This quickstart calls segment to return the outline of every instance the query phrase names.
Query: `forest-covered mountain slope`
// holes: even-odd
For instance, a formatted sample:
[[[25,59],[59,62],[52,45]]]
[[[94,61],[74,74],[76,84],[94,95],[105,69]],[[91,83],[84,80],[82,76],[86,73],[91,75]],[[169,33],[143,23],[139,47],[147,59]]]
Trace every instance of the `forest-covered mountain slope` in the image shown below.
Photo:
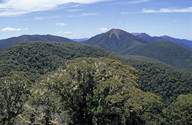
[[[62,37],[58,36],[48,35],[21,35],[23,36],[9,38],[7,39],[0,40],[0,50],[1,50],[6,48],[17,44],[23,42],[39,41],[44,42],[61,42],[59,43],[68,42],[73,42],[73,41],[67,38]]]
[[[135,55],[139,55],[144,56],[158,60],[173,66],[185,69],[185,70],[192,71],[192,53],[191,51],[180,46],[176,44],[169,41],[163,40],[158,40],[158,41],[150,43],[138,48],[131,52],[127,53],[128,54]]]
[[[22,71],[26,72],[31,75],[31,79],[35,80],[37,77],[50,71],[56,70],[58,67],[64,65],[65,61],[71,59],[78,57],[105,57],[109,56],[109,52],[103,49],[101,49],[97,47],[92,47],[88,45],[84,45],[79,43],[67,43],[63,44],[59,43],[43,42],[28,42],[24,43],[21,43],[12,47],[6,49],[2,51],[0,51],[0,61],[1,69],[0,76],[4,76],[5,75],[9,72],[13,70]]]
[[[157,40],[167,40],[177,44],[192,51],[192,41],[184,39],[180,39],[171,37],[166,35],[164,36],[158,36],[160,37],[156,36],[153,37],[145,33],[131,33],[134,35],[145,40],[149,42],[153,42]]]
[[[120,53],[123,50],[130,51],[148,42],[135,36],[125,31],[118,29],[111,29],[111,30],[105,33],[100,34],[95,36],[84,42],[84,43],[101,47],[102,48],[107,49],[107,50]]]
[[[27,73],[32,81],[36,80],[39,76],[44,74],[48,72],[56,70],[60,66],[64,66],[66,60],[70,60],[79,57],[105,57],[113,59],[120,60],[123,64],[127,64],[132,66],[136,68],[139,72],[139,86],[142,90],[152,92],[162,97],[167,105],[168,104],[173,101],[174,101],[177,96],[181,94],[189,94],[192,90],[192,73],[172,67],[162,63],[145,57],[137,56],[122,56],[106,50],[96,47],[84,44],[78,43],[67,43],[33,42],[28,42],[26,43],[21,43],[7,49],[0,51],[0,76],[6,76],[9,72],[14,71],[23,71]]]
[[[146,34],[142,34],[134,36],[131,34],[122,30],[117,29],[113,29],[105,33],[97,35],[86,41],[84,43],[101,47],[110,51],[116,52],[121,54],[124,55],[138,55],[145,56],[150,58],[155,59],[168,64],[176,67],[186,69],[184,70],[192,71],[192,62],[191,64],[192,58],[192,52],[189,50],[173,42],[170,42],[166,40],[158,40],[155,42],[151,42],[152,40],[157,38],[153,38]],[[143,37],[145,38],[145,40],[141,39],[139,39]],[[138,36],[140,37],[135,37]]]

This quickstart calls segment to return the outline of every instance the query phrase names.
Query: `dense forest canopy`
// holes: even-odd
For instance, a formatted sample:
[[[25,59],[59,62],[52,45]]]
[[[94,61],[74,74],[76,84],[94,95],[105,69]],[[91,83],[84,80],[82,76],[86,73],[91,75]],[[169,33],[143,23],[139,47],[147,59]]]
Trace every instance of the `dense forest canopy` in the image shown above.
[[[53,72],[48,73],[40,78],[32,87],[27,87],[23,84],[18,83],[5,90],[7,92],[18,93],[11,90],[26,88],[25,90],[17,94],[28,96],[21,98],[29,99],[21,102],[21,112],[15,115],[9,115],[9,111],[4,108],[2,113],[8,114],[8,119],[4,118],[0,119],[2,123],[13,124],[47,124],[45,125],[54,124],[67,124],[90,125],[103,124],[101,125],[110,124],[146,124],[159,123],[163,122],[163,117],[161,119],[163,106],[162,99],[156,95],[144,92],[137,87],[138,73],[132,66],[124,65],[118,61],[105,58],[78,58],[67,62],[66,63],[66,68],[61,68]],[[10,82],[18,81],[20,77],[13,78]],[[14,107],[10,112],[13,113],[18,110]],[[30,95],[25,94],[29,88],[30,88]],[[3,80],[2,81],[1,86],[7,82]],[[3,99],[7,101],[8,99],[4,95]],[[6,76],[1,79],[9,80]],[[21,88],[16,87],[19,84]],[[14,103],[19,100],[13,100]]]
[[[0,92],[0,96],[3,100],[0,104],[1,108],[0,117],[1,124],[29,124],[33,123],[50,124],[64,123],[75,124],[81,124],[79,122],[86,124],[91,121],[92,124],[150,124],[179,124],[183,122],[186,124],[191,124],[190,111],[191,101],[187,99],[192,91],[192,73],[162,63],[151,59],[139,56],[122,56],[97,47],[76,43],[60,43],[28,42],[11,47],[0,52],[0,73],[1,79]],[[176,119],[179,111],[190,117],[179,117],[179,120],[172,120]],[[85,104],[83,100],[89,100],[85,107],[78,108]],[[96,58],[76,58],[78,57],[98,57]],[[7,100],[8,95],[12,100]],[[181,102],[182,98],[187,100],[185,101]],[[178,108],[173,112],[171,110],[175,108]],[[18,90],[21,90],[20,93],[16,94]],[[102,106],[97,102],[102,102]],[[72,106],[73,102],[77,105]],[[99,57],[108,57],[106,58],[97,58]],[[8,111],[6,107],[10,107]],[[64,93],[68,96],[63,96]],[[102,93],[100,96],[98,93]],[[8,103],[10,101],[13,103]]]

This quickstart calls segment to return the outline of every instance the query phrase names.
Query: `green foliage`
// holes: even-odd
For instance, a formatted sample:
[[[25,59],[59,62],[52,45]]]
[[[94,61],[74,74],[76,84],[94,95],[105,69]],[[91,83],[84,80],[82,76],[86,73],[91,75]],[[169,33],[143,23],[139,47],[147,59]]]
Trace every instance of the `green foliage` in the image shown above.
[[[120,124],[124,125],[127,124],[140,124],[141,122],[144,124],[151,120],[144,118],[150,114],[145,111],[152,113],[161,114],[161,110],[163,105],[161,98],[153,94],[142,92],[144,91],[137,89],[138,73],[134,68],[127,65],[123,65],[117,61],[105,58],[77,58],[66,62],[66,68],[64,69],[61,68],[56,71],[47,74],[43,76],[39,79],[34,87],[31,92],[32,94],[29,99],[25,112],[21,115],[20,122],[22,123],[26,123],[26,121],[36,124],[63,124],[94,125],[98,124],[102,125],[109,124],[113,125]],[[28,115],[24,114],[28,112]],[[139,94],[140,96],[136,95]]]
[[[139,122],[137,123],[141,124],[154,125],[154,124],[159,125],[165,122],[163,121],[165,120],[163,116],[162,109],[164,108],[164,104],[162,103],[162,99],[158,96],[152,93],[148,93],[141,91],[143,90],[137,89],[133,89],[133,90],[130,95],[131,96],[129,100],[126,103],[126,107],[129,107],[130,110],[132,115],[131,118],[131,124]],[[134,112],[132,111],[137,111],[137,114],[134,114]],[[135,119],[135,117],[139,118],[137,119]],[[145,121],[144,123],[141,121]],[[136,116],[133,117],[134,115]]]
[[[177,124],[178,125],[191,125],[192,123],[192,94],[187,94],[189,95],[180,95],[175,102],[174,102],[167,107],[164,111],[165,115],[167,118],[168,124],[173,125]]]
[[[17,115],[23,112],[23,106],[26,101],[27,101],[29,94],[29,88],[31,83],[25,73],[21,72],[11,72],[8,76],[0,78],[0,100],[1,98],[0,105],[0,124],[11,125],[13,124],[15,119]]]
[[[61,104],[59,96],[57,96],[57,94],[52,91],[48,90],[48,89],[45,84],[41,83],[42,84],[37,83],[37,85],[34,85],[31,90],[31,95],[30,95],[28,100],[24,106],[24,111],[16,117],[16,121],[15,119],[17,125],[30,124],[41,125],[39,124],[52,125],[59,125],[63,123],[64,121],[68,120],[67,117],[66,113],[62,112],[61,108],[60,110]]]
[[[139,47],[136,49],[126,54],[145,56],[150,58],[155,59],[173,66],[185,69],[185,70],[192,71],[192,53],[191,51],[184,48],[172,42],[164,40],[158,40],[158,41],[147,44],[143,46]]]
[[[7,103],[5,98],[1,103],[0,101],[1,111],[0,118],[1,124],[12,124],[12,123],[20,125],[27,124],[63,124],[67,123],[72,124],[77,124],[81,120],[85,123],[91,119],[92,119],[93,124],[146,124],[150,125],[157,124],[181,124],[181,121],[190,121],[191,118],[175,117],[187,113],[190,117],[190,112],[189,112],[182,107],[179,111],[171,114],[172,109],[179,107],[174,101],[180,94],[189,94],[192,90],[192,73],[181,70],[151,59],[137,56],[123,56],[92,46],[76,43],[54,43],[33,42],[29,43],[23,43],[0,52],[0,60],[1,98],[4,98],[3,92],[12,92],[12,100],[22,96],[22,100],[12,102],[17,103],[17,107],[11,108],[14,115],[5,116],[5,107]],[[22,73],[16,72],[9,76],[9,72],[14,71],[24,71],[29,75],[31,80],[36,80],[39,76],[51,71],[56,70],[59,66],[63,66],[61,68],[54,72],[49,73],[43,76],[30,88],[28,77]],[[106,57],[119,60],[124,64],[128,64],[132,66],[124,66],[118,61],[102,58],[97,59],[93,58],[80,58],[65,62],[67,60],[72,59],[77,57]],[[163,104],[161,99],[157,95],[163,98],[163,100],[167,106],[172,103],[164,112],[164,117],[162,113]],[[27,84],[24,91],[23,89],[13,84],[21,82]],[[9,84],[4,84],[3,79],[7,79]],[[175,122],[169,119],[173,118],[171,117],[178,118]],[[30,89],[31,94],[28,101],[29,89]],[[87,100],[86,106],[83,100]],[[183,112],[185,113],[180,114],[177,112]],[[134,66],[138,71],[138,72],[133,68]],[[18,94],[13,94],[17,92],[14,86],[17,90]],[[191,98],[190,96],[186,96],[186,98]],[[14,91],[6,91],[11,89]],[[86,115],[88,119],[84,119]],[[3,89],[6,87],[10,89]],[[187,107],[188,103],[184,106]],[[18,89],[22,90],[18,92]],[[140,90],[141,88],[144,92]],[[151,94],[153,93],[158,95]]]
[[[14,71],[23,71],[27,73],[32,81],[34,81],[40,76],[50,71],[54,71],[60,66],[65,67],[65,61],[71,59],[79,57],[105,57],[113,59],[120,60],[123,64],[127,64],[132,66],[136,68],[139,72],[139,88],[145,91],[154,93],[162,97],[164,101],[167,105],[174,101],[179,94],[189,94],[192,90],[192,73],[188,72],[178,69],[174,68],[162,63],[148,58],[137,56],[122,56],[97,47],[95,47],[78,43],[54,43],[32,42],[27,43],[23,43],[13,47],[7,49],[0,52],[0,76],[6,76],[9,72]]]
[[[59,66],[64,65],[66,60],[71,59],[78,57],[85,57],[89,56],[96,57],[108,56],[109,52],[99,48],[81,44],[77,43],[67,43],[63,44],[59,43],[53,43],[45,42],[47,43],[39,42],[30,42],[26,43],[22,43],[6,50],[0,52],[0,76],[4,76],[8,73],[12,71],[23,71],[27,73],[33,81],[38,77],[50,71],[56,70]]]
[[[167,106],[168,105],[172,102],[181,94],[187,94],[191,92],[192,90],[192,74],[191,72],[187,72],[183,70],[168,66],[168,65],[146,58],[140,57],[130,56],[124,57],[127,58],[127,63],[136,68],[139,72],[139,88],[147,92],[151,92],[156,94],[162,97]]]

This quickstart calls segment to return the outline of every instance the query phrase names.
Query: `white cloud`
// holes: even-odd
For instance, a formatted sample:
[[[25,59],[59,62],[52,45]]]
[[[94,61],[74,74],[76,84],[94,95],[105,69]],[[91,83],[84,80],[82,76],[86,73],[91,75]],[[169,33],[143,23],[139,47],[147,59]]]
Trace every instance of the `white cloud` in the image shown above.
[[[66,32],[63,31],[58,32],[59,35],[69,36],[73,35],[73,33],[69,31],[64,31]]]
[[[96,13],[82,13],[79,15],[68,15],[67,17],[73,18],[75,17],[79,17],[92,16],[96,16],[100,14],[98,13],[94,12]]]
[[[81,9],[70,9],[66,11],[70,12],[78,12],[83,10]]]
[[[100,15],[98,13],[83,13],[79,16],[91,16]]]
[[[67,31],[62,33],[65,35],[69,35],[73,33],[71,32]]]
[[[65,26],[67,24],[63,23],[56,23],[57,26]]]
[[[192,13],[192,7],[188,7],[188,8],[177,9],[173,8],[162,8],[158,10],[150,9],[145,9],[145,7],[142,11],[142,13]]]
[[[19,15],[29,13],[31,12],[42,11],[54,9],[60,5],[71,3],[89,4],[97,2],[107,1],[111,1],[109,0],[7,0],[1,3],[0,4],[0,16],[6,16]]]
[[[143,3],[151,1],[152,0],[131,0],[133,1],[120,2],[116,2],[119,4],[136,4]]]
[[[150,1],[151,0],[133,0],[135,1],[130,1],[129,4],[135,4],[142,3]]]
[[[60,18],[60,16],[38,16],[33,18],[35,19],[33,20],[40,20],[38,21],[48,19],[53,19]]]
[[[102,32],[105,32],[109,29],[107,28],[100,28],[98,29]]]
[[[6,27],[2,29],[3,32],[8,31],[24,31],[29,29],[26,28],[16,28],[10,27]]]

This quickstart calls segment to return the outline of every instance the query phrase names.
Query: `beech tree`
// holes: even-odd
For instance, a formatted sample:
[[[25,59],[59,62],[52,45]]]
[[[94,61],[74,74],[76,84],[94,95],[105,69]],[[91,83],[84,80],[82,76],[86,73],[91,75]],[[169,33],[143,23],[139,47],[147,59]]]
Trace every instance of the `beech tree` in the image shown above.
[[[66,62],[66,68],[60,68],[56,71],[47,74],[41,77],[33,88],[26,107],[26,114],[22,114],[20,119],[23,123],[27,121],[27,122],[37,124],[62,124],[85,125],[102,125],[109,124],[113,125],[120,124],[124,125],[127,124],[135,124],[132,119],[136,119],[143,116],[136,115],[134,117],[133,113],[139,114],[138,107],[144,107],[139,112],[144,112],[155,104],[162,104],[160,97],[144,92],[138,89],[137,85],[138,79],[138,73],[132,66],[124,65],[118,61],[105,58],[77,58]],[[145,94],[135,101],[141,101],[136,103],[133,98],[138,98],[135,92],[136,90],[139,95]],[[145,123],[145,119],[139,118]],[[146,98],[148,98],[146,102]]]
[[[186,95],[181,95],[177,97],[176,101],[170,104],[164,111],[165,115],[167,118],[167,120],[168,124],[172,124],[187,125],[191,125],[192,123],[192,94],[188,94]]]
[[[11,72],[8,76],[2,77],[0,79],[0,97],[1,101],[0,102],[0,122],[1,124],[10,125],[14,124],[14,120],[16,117],[18,115],[24,111],[23,106],[27,100],[29,95],[29,88],[31,83],[26,74],[22,72]]]

